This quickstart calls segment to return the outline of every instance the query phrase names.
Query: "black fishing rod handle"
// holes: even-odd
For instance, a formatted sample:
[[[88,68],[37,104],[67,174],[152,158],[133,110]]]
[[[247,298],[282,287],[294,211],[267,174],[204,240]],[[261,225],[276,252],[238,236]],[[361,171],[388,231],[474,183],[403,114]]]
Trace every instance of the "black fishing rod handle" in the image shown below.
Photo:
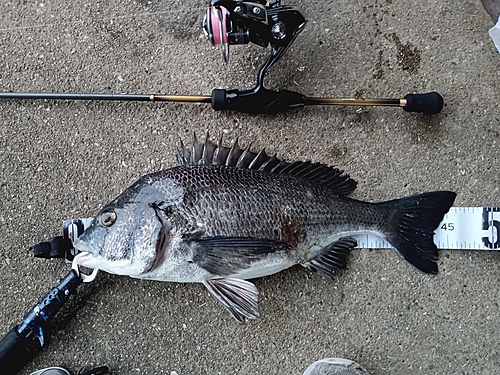
[[[404,97],[406,100],[406,105],[402,108],[408,112],[417,112],[432,115],[440,113],[443,107],[444,103],[443,97],[439,93],[435,92],[431,92],[424,94],[409,94]]]
[[[304,106],[306,101],[305,97],[302,94],[287,90],[274,91],[262,88],[244,91],[234,90],[214,89],[212,92],[212,99],[211,103],[214,110],[231,110],[245,113],[258,114],[269,114],[283,112],[295,108]]]
[[[9,331],[2,339],[0,342],[0,373],[6,375],[13,375],[18,373],[27,363],[31,361],[36,354],[41,350],[40,344],[36,338],[32,337],[26,338],[18,333],[18,325]]]

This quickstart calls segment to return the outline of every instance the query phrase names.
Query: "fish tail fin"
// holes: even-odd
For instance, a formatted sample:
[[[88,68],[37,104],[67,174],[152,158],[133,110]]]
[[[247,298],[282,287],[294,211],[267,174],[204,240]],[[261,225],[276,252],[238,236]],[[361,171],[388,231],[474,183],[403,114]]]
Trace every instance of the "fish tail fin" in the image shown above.
[[[434,242],[434,232],[452,205],[457,194],[449,191],[437,191],[435,192],[429,192],[400,199],[379,203],[382,206],[392,212],[392,218],[386,235],[386,239],[407,261],[420,270],[426,273],[434,274],[438,272],[438,249]]]

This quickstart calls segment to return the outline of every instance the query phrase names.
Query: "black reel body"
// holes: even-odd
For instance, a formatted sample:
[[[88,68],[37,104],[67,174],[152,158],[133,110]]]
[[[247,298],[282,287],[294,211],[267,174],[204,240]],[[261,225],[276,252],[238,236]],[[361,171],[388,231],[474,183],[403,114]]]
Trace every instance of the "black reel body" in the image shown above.
[[[299,8],[295,6],[282,6],[279,1],[267,7],[263,1],[248,2],[225,0],[214,0],[207,10],[204,21],[204,33],[213,45],[221,45],[225,61],[228,62],[229,45],[253,43],[265,48],[269,45],[287,48],[304,28],[306,20]]]
[[[265,89],[263,84],[265,74],[283,55],[305,26],[306,20],[299,7],[293,6],[282,6],[279,1],[266,7],[264,1],[246,2],[226,0],[214,0],[207,10],[204,22],[204,32],[213,45],[222,45],[224,61],[228,61],[230,44],[247,44],[251,42],[262,47],[271,46],[271,53],[259,71],[256,85],[253,89],[244,91],[234,90],[215,89],[212,93],[212,107],[217,110],[230,109],[250,113],[274,113],[305,105],[305,97],[300,94],[284,90],[278,92]]]

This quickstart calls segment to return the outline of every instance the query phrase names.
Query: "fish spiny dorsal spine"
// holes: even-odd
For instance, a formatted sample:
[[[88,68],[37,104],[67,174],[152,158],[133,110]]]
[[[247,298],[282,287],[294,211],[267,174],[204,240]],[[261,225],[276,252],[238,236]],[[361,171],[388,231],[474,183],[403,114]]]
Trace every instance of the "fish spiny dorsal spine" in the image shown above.
[[[251,169],[274,174],[284,174],[313,183],[332,190],[339,195],[349,195],[356,187],[356,182],[341,170],[322,164],[309,161],[296,161],[291,163],[282,161],[275,154],[271,157],[267,155],[264,149],[257,153],[250,150],[251,144],[244,149],[239,146],[237,138],[230,147],[223,146],[223,137],[221,136],[216,144],[210,140],[208,131],[204,141],[198,141],[195,134],[193,135],[191,147],[187,149],[181,139],[179,144],[177,157],[180,166],[196,165],[215,166],[223,166],[233,168]]]

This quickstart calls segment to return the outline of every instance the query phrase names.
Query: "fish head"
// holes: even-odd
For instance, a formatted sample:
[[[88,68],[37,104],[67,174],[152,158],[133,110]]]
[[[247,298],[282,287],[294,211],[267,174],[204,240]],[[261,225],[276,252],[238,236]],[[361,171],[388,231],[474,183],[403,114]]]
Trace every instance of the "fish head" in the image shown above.
[[[165,216],[162,207],[172,202],[169,198],[173,195],[182,197],[182,193],[178,192],[174,195],[170,190],[169,195],[162,194],[154,183],[140,180],[115,199],[106,205],[93,220],[91,224],[73,244],[78,253],[75,258],[75,262],[79,265],[94,269],[99,269],[113,274],[135,276],[148,272],[153,269],[162,257],[169,242],[170,233],[172,226]]]
[[[132,204],[122,208],[106,207],[96,216],[89,227],[74,243],[75,249],[81,253],[77,255],[77,263],[88,268],[99,269],[115,274],[135,276],[148,271],[155,263],[161,241],[159,240],[162,235],[162,226],[153,209],[145,210],[138,210],[137,204]]]

